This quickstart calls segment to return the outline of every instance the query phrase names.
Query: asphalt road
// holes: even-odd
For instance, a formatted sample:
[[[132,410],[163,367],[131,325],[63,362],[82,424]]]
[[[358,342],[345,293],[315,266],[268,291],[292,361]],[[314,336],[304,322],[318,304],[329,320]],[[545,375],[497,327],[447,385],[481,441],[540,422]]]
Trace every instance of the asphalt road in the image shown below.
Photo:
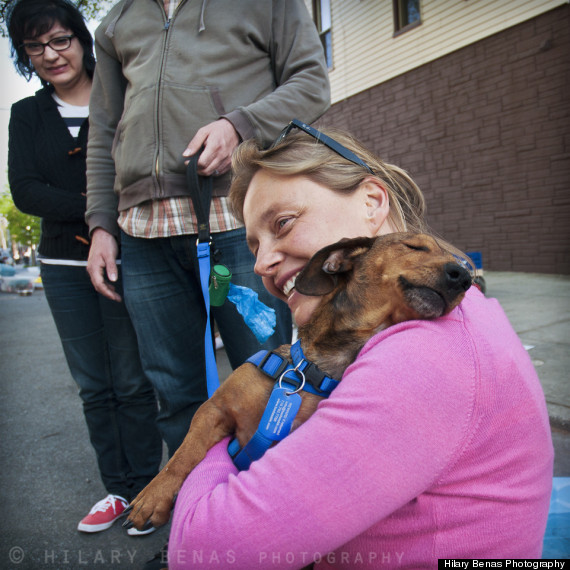
[[[60,342],[43,291],[36,291],[31,297],[22,297],[12,294],[0,294],[0,380],[2,388],[0,398],[0,455],[2,468],[0,474],[0,500],[2,507],[0,522],[0,568],[13,570],[44,569],[140,568],[167,541],[167,528],[143,537],[129,537],[118,521],[110,530],[92,535],[77,532],[77,524],[89,511],[92,505],[107,494],[99,478],[94,452],[90,445],[76,386],[67,368]]]
[[[0,498],[2,509],[0,521],[0,568],[12,570],[138,568],[166,542],[168,529],[164,528],[146,537],[129,537],[118,522],[108,531],[91,535],[76,532],[77,524],[95,502],[104,497],[106,493],[99,479],[94,454],[89,442],[77,390],[66,366],[61,347],[43,292],[37,290],[32,296],[23,297],[13,294],[0,294],[0,423],[2,436],[0,440]],[[558,425],[553,430],[556,453],[555,476],[570,476],[570,432]],[[559,351],[549,352],[545,344],[542,352],[536,352],[537,365],[545,370]],[[556,378],[567,378],[567,368],[558,358],[553,365],[554,375],[551,381],[556,389]],[[511,289],[505,282],[500,279],[489,283],[491,290]],[[229,368],[222,352],[219,357],[224,378]],[[556,411],[566,401],[559,396],[554,404]],[[516,324],[523,328],[529,335],[526,320]],[[538,337],[536,332],[531,339],[537,345]]]

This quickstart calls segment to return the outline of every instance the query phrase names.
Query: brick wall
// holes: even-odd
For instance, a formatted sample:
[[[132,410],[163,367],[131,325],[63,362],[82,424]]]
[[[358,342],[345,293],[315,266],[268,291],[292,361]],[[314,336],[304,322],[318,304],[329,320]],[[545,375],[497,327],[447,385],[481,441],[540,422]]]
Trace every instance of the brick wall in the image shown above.
[[[564,6],[476,43],[334,105],[318,123],[348,130],[383,158],[408,170],[424,191],[428,206],[428,221],[437,232],[463,250],[482,251],[484,269],[495,270],[570,274],[570,6]]]

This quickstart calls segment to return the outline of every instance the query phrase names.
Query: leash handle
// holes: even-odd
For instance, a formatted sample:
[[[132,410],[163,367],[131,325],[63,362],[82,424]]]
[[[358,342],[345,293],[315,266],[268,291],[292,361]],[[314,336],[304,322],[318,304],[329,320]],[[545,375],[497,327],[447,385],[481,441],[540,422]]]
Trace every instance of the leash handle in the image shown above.
[[[199,264],[200,280],[207,317],[204,338],[206,378],[208,397],[212,396],[220,384],[218,374],[212,337],[211,325],[209,287],[210,265],[210,235],[209,216],[212,191],[212,182],[211,178],[198,175],[197,170],[197,164],[200,152],[190,158],[186,173],[188,187],[193,204],[198,224],[197,256]]]
[[[210,232],[209,217],[212,194],[212,178],[199,175],[197,171],[198,167],[197,165],[202,149],[190,158],[186,173],[187,179],[187,183],[197,219],[198,227],[198,242],[210,241]]]

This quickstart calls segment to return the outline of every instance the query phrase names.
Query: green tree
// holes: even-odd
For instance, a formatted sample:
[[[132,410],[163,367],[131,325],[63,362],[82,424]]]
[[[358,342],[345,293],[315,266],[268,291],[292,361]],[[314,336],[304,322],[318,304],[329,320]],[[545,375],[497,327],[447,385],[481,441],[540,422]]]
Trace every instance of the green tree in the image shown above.
[[[75,2],[87,20],[97,20],[107,13],[111,6],[115,4],[119,0],[78,0]]]
[[[40,234],[40,218],[22,213],[14,204],[9,191],[4,190],[0,197],[0,212],[6,219],[8,223],[8,230],[10,234],[12,242],[23,246],[34,246],[35,250],[39,242]]]

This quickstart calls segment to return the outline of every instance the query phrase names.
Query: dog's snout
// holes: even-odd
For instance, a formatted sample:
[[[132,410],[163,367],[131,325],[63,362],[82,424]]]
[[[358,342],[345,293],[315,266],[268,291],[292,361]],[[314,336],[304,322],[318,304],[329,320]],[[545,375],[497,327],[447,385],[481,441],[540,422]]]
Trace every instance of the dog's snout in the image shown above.
[[[447,263],[444,268],[445,277],[448,285],[459,290],[466,291],[471,287],[471,275],[466,269],[455,263]]]

